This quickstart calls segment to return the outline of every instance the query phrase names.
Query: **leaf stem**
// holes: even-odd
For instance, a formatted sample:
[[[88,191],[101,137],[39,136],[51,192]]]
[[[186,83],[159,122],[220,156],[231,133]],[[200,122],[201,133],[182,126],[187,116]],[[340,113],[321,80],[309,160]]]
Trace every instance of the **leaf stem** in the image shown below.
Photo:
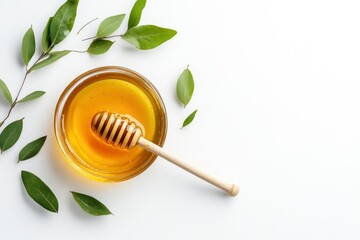
[[[118,37],[122,38],[124,36],[121,34],[117,34],[119,35],[113,35],[101,38],[99,39],[106,39]],[[95,36],[93,37],[91,37],[87,38],[81,40],[84,41],[95,39],[99,37]]]
[[[35,65],[43,58],[48,54],[46,53],[42,53],[39,57],[33,64],[32,66],[27,68],[23,79],[20,87],[13,102],[10,107],[7,114],[4,118],[0,123],[0,129],[8,118],[9,118],[12,111],[17,104],[18,103],[18,99],[21,93],[28,75],[31,73],[30,69]]]
[[[68,51],[76,53],[86,53],[87,51],[73,50],[68,50]]]
[[[99,19],[97,18],[94,19],[88,22],[82,27],[78,30],[77,34],[78,34],[87,26],[91,23]]]
[[[95,36],[93,37],[91,37],[87,38],[81,40],[84,41],[95,39],[98,37]]]
[[[25,74],[22,82],[15,99],[14,100],[9,109],[7,114],[4,119],[0,122],[0,129],[2,126],[8,118],[9,118],[12,111],[16,105],[17,103],[18,98],[22,90],[26,79],[28,74],[29,74],[29,73],[28,69]]]

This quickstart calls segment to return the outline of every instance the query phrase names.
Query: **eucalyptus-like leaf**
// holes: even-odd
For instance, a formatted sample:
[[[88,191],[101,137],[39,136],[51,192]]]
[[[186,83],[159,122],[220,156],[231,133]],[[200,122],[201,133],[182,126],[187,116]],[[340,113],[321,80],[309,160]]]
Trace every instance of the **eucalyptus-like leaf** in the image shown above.
[[[34,174],[30,172],[26,171],[23,170],[21,173],[21,177],[26,190],[29,196],[37,203],[44,208],[52,212],[56,212],[57,214],[59,206],[58,201],[55,195],[49,187],[38,177]]]
[[[99,26],[96,36],[99,38],[107,37],[119,28],[125,16],[125,14],[121,14],[117,15],[109,17],[102,21],[100,25]]]
[[[181,128],[182,128],[190,124],[193,120],[197,112],[197,110],[194,111],[185,119]]]
[[[22,98],[21,100],[17,101],[17,103],[21,103],[33,100],[38,98],[45,94],[45,92],[43,91],[35,91]]]
[[[123,39],[135,47],[139,49],[144,50],[152,49],[158,46],[167,41],[176,35],[176,31],[171,29],[163,28],[153,25],[143,25],[141,26],[137,26],[127,30],[127,32],[123,35]]]
[[[21,134],[23,126],[23,119],[21,119],[13,122],[6,126],[0,135],[0,150],[1,152],[5,151],[13,146],[18,140]]]
[[[87,52],[91,54],[98,55],[106,53],[110,48],[114,42],[107,40],[99,39],[97,39],[93,41],[87,50]]]
[[[112,214],[106,206],[98,200],[91,196],[76,192],[70,191],[74,199],[83,210],[88,213],[95,216],[108,215]]]
[[[22,161],[27,160],[33,157],[38,154],[45,142],[47,136],[43,136],[29,143],[24,147],[22,149],[19,154],[19,161]]]
[[[44,29],[42,36],[42,48],[43,52],[47,52],[49,51],[52,44],[51,43],[50,31],[50,27],[53,17],[50,17]]]
[[[52,45],[55,45],[59,43],[65,39],[71,31],[73,27],[76,16],[77,8],[79,0],[68,0],[60,7],[53,17],[51,21],[50,28],[50,37]]]
[[[134,5],[131,11],[128,23],[128,29],[129,29],[138,25],[140,21],[142,13],[143,10],[146,4],[146,0],[137,0]]]
[[[5,98],[10,104],[11,105],[13,101],[12,98],[11,94],[6,84],[0,79],[0,89],[2,92]]]
[[[25,65],[28,65],[29,62],[33,56],[35,52],[36,45],[35,44],[35,38],[33,29],[30,27],[25,34],[22,41],[22,55]]]
[[[194,82],[193,77],[191,72],[187,67],[181,74],[177,82],[176,89],[178,99],[184,104],[184,107],[188,104],[192,97],[194,89]]]
[[[52,52],[49,54],[48,54],[47,58],[44,59],[36,64],[31,68],[30,67],[30,71],[33,71],[41,68],[51,64],[63,57],[71,52],[72,51],[66,50],[62,50],[64,51],[58,51]]]

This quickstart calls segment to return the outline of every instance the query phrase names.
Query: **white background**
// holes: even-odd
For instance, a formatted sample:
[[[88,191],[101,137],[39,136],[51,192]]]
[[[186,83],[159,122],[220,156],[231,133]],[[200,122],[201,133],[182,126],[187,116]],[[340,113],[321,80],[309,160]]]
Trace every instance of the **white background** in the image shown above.
[[[107,55],[93,57],[86,54],[72,54],[48,67],[30,74],[22,95],[40,89],[48,92],[41,99],[17,106],[8,122],[25,117],[23,134],[17,144],[0,156],[0,239],[230,239],[360,239],[360,233],[360,70],[360,13],[360,2],[356,0],[308,0],[298,1],[276,0],[213,1],[171,0],[149,0],[143,14],[141,24],[153,24],[178,30],[175,38],[158,48],[150,51],[137,51],[119,38]],[[55,144],[53,132],[53,112],[59,95],[70,81],[87,70],[104,65],[118,65],[134,69],[151,80],[161,93],[168,111],[169,125],[165,147],[190,162],[226,180],[239,184],[242,192],[235,198],[228,197],[210,185],[159,158],[147,171],[135,178],[121,183],[109,184],[91,181],[72,170],[61,156]],[[39,46],[41,33],[48,19],[64,1],[59,0],[1,1],[0,14],[0,77],[8,84],[13,95],[18,90],[24,72],[20,57],[21,41],[24,33],[33,24]],[[76,35],[77,30],[88,21],[96,17],[102,18],[121,13],[129,13],[134,1],[116,0],[109,1],[83,0],[79,3],[78,16],[72,33],[57,49],[86,49],[89,43],[80,40],[95,35],[100,19]],[[34,172],[46,182],[57,195],[60,205],[59,214],[47,212],[32,201],[25,192],[20,179],[22,169]],[[83,212],[72,199],[69,190],[82,192],[96,197],[109,207],[115,216],[93,217]],[[175,97],[176,79],[189,63],[196,83],[193,99],[184,110]],[[47,133],[48,139],[40,154],[29,161],[16,164],[19,150],[27,143]],[[185,117],[195,109],[199,109],[194,122],[183,130],[178,129]],[[0,113],[3,117],[7,107],[4,99],[0,96]],[[118,33],[123,33],[127,24],[127,17]]]

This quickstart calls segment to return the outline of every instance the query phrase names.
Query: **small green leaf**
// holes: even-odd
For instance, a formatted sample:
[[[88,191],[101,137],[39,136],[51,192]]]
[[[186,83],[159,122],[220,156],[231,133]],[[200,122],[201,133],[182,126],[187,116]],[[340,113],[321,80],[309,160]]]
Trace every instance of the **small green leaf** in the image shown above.
[[[50,28],[50,36],[51,42],[53,46],[59,43],[65,39],[71,31],[73,27],[76,16],[77,8],[79,0],[68,0],[60,7],[53,17],[51,21]]]
[[[33,56],[35,52],[36,45],[35,44],[35,38],[33,30],[31,26],[25,34],[22,41],[22,55],[25,65],[28,65],[29,62]]]
[[[129,29],[138,25],[140,21],[142,13],[143,10],[146,4],[146,0],[137,0],[134,5],[131,11],[128,23],[128,29]]]
[[[66,50],[62,50],[64,51],[59,51],[51,52],[48,56],[48,57],[43,60],[39,62],[31,68],[30,67],[30,71],[33,71],[41,68],[51,64],[63,57],[71,52],[72,51]]]
[[[97,39],[93,41],[87,50],[87,52],[91,54],[98,55],[106,53],[110,48],[114,42],[107,40],[99,39]]]
[[[21,177],[26,190],[30,197],[37,203],[44,208],[52,212],[58,212],[58,201],[55,195],[49,187],[38,177],[34,174],[30,172],[26,171],[22,170],[24,171],[21,171]]]
[[[70,191],[74,199],[83,210],[88,213],[95,216],[106,215],[112,214],[106,206],[102,203],[96,199],[92,197],[81,193]]]
[[[49,51],[52,44],[51,43],[50,31],[50,27],[53,17],[50,17],[44,29],[42,36],[42,48],[43,52],[47,52]]]
[[[20,136],[22,131],[23,125],[23,119],[21,119],[11,123],[7,126],[4,129],[1,133],[0,136],[0,150],[1,152],[5,151],[10,148],[16,143]]]
[[[33,92],[29,94],[20,100],[16,102],[18,103],[21,103],[33,100],[40,97],[46,93],[43,91],[36,91],[34,92]]]
[[[185,119],[181,128],[182,128],[190,124],[193,120],[197,112],[197,110],[196,110],[193,112]]]
[[[0,79],[0,89],[2,92],[5,98],[10,104],[11,105],[13,101],[12,98],[11,94],[6,84]]]
[[[119,28],[125,16],[125,14],[121,14],[113,16],[107,18],[100,23],[96,36],[99,38],[107,37]]]
[[[176,90],[178,99],[184,104],[184,107],[188,104],[192,97],[194,89],[194,82],[193,77],[191,72],[187,67],[181,74],[177,82]]]
[[[137,26],[130,29],[123,35],[123,39],[135,47],[139,49],[144,50],[152,49],[158,46],[167,41],[176,35],[177,32],[174,30],[160,27],[152,25],[144,25],[140,26]]]
[[[22,149],[19,154],[19,161],[23,161],[31,158],[38,154],[42,147],[45,142],[47,136],[43,136],[29,143],[23,148]]]

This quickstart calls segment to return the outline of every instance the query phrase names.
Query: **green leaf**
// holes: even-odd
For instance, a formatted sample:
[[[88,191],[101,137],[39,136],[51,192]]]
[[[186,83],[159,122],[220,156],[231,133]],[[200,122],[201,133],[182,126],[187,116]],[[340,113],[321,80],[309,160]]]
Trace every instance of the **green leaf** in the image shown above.
[[[79,0],[68,0],[60,7],[53,17],[53,18],[50,25],[50,36],[51,42],[53,46],[59,43],[65,39],[71,31],[73,27],[76,16],[77,8]]]
[[[197,110],[196,110],[193,112],[185,119],[181,128],[182,128],[190,124],[193,120],[197,112]]]
[[[184,104],[184,107],[188,104],[192,97],[194,89],[194,82],[193,77],[191,72],[187,67],[181,74],[177,82],[176,90],[178,99]]]
[[[95,216],[106,215],[112,214],[106,206],[102,203],[96,199],[92,197],[81,193],[70,191],[74,199],[83,210],[88,213]]]
[[[58,201],[56,197],[50,188],[38,177],[34,174],[30,172],[26,171],[22,170],[24,171],[21,171],[21,177],[26,190],[30,197],[37,203],[44,208],[52,212],[58,212]]]
[[[121,14],[117,15],[109,17],[102,21],[100,25],[99,26],[96,36],[99,38],[107,37],[119,28],[125,16],[125,14]]]
[[[19,154],[19,161],[23,161],[31,158],[38,154],[42,147],[45,142],[47,136],[43,136],[29,143],[23,148],[22,149]]]
[[[40,97],[46,93],[43,91],[36,91],[34,92],[33,92],[29,94],[20,100],[16,102],[18,103],[21,103],[33,100]]]
[[[11,94],[6,84],[0,79],[0,89],[2,92],[5,98],[10,104],[11,105],[13,101],[12,98]]]
[[[128,29],[129,29],[138,25],[140,21],[142,13],[143,10],[146,4],[146,0],[137,0],[134,5],[131,11],[128,23]]]
[[[28,65],[29,62],[33,56],[35,52],[36,45],[35,44],[35,38],[33,29],[30,27],[25,34],[22,41],[22,55],[25,65]]]
[[[4,129],[1,133],[0,136],[0,150],[1,152],[5,151],[10,148],[16,143],[20,136],[22,131],[23,125],[23,119],[21,119],[11,123],[7,126]]]
[[[177,32],[174,30],[160,27],[152,25],[144,25],[140,26],[137,26],[130,29],[123,35],[123,39],[135,47],[139,49],[144,50],[152,49],[158,46],[167,41],[176,35]]]
[[[63,57],[71,52],[72,51],[66,50],[62,50],[64,51],[59,51],[51,52],[48,56],[48,57],[43,60],[39,62],[31,68],[30,67],[30,71],[36,70],[51,64]]]
[[[50,17],[44,29],[42,36],[42,48],[43,52],[47,52],[49,51],[52,44],[51,43],[50,31],[50,27],[53,17]]]
[[[97,39],[93,41],[87,50],[87,52],[91,54],[98,55],[106,53],[110,48],[114,42],[107,40],[99,39]]]

